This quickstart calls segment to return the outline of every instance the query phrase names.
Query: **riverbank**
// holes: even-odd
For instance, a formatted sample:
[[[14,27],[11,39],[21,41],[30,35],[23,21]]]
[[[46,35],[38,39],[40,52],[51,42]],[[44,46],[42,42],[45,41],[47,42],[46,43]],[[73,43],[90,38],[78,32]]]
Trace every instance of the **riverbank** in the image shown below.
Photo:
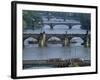
[[[46,68],[55,68],[68,67],[77,67],[90,66],[91,65],[90,62],[92,61],[88,60],[82,60],[78,58],[75,58],[63,60],[59,58],[54,58],[56,59],[41,60],[23,60],[23,69],[29,69],[33,68],[33,69],[37,67],[38,69],[38,67],[41,68],[45,67]]]

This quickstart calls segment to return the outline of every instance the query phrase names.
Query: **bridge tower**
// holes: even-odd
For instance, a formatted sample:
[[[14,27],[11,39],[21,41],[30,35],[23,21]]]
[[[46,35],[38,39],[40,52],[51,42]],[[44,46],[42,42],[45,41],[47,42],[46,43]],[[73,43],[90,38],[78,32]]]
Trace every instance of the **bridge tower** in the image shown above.
[[[46,45],[46,35],[44,31],[42,34],[41,32],[41,34],[39,42],[39,47],[45,47]]]

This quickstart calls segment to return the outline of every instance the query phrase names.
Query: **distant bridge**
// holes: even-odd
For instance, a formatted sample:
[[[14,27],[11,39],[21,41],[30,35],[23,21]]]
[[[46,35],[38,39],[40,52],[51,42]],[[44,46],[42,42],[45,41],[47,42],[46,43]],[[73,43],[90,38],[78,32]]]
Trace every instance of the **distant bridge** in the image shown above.
[[[60,21],[54,22],[56,21],[52,22],[54,21],[44,21],[43,24],[45,25],[49,25],[51,30],[52,29],[54,29],[52,28],[56,25],[65,25],[69,26],[69,29],[73,28],[72,27],[72,26],[77,25],[81,25],[81,23],[79,22],[70,22],[64,21]]]

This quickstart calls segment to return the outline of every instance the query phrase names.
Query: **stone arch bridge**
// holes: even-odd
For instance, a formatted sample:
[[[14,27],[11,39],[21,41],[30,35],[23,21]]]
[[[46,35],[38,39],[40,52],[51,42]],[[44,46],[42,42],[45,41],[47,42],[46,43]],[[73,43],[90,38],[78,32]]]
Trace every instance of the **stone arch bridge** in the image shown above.
[[[40,45],[41,41],[43,41],[43,39],[45,44],[47,44],[47,43],[54,43],[54,42],[51,41],[52,42],[48,41],[51,37],[56,37],[60,39],[60,41],[55,41],[55,43],[60,43],[64,45],[67,45],[70,44],[70,41],[73,37],[80,37],[84,41],[84,44],[87,44],[87,41],[88,41],[88,43],[90,43],[90,34],[88,34],[88,32],[86,34],[48,34],[48,33],[33,34],[31,33],[31,34],[27,34],[25,33],[23,34],[23,43],[25,39],[29,38],[29,37],[31,37],[37,40],[37,41],[36,43],[39,43]],[[39,42],[40,42],[40,43]]]
[[[55,25],[65,25],[69,26],[69,29],[73,28],[72,27],[72,26],[77,25],[81,25],[81,23],[79,22],[65,22],[67,21],[63,22],[52,22],[48,21],[50,22],[46,21],[42,23],[45,25],[49,25],[51,30],[52,29],[53,29]]]

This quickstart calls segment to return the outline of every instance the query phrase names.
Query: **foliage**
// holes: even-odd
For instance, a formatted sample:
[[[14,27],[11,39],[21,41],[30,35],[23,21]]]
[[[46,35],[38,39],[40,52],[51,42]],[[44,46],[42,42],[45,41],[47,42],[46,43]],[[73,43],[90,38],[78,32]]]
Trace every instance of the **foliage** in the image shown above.
[[[91,28],[91,15],[87,13],[74,13],[72,17],[76,18],[77,21],[78,19],[81,23],[83,29],[85,29],[90,30]]]
[[[37,12],[35,11],[23,10],[23,26],[24,28],[28,28],[37,29],[42,27],[42,20],[41,15]]]

